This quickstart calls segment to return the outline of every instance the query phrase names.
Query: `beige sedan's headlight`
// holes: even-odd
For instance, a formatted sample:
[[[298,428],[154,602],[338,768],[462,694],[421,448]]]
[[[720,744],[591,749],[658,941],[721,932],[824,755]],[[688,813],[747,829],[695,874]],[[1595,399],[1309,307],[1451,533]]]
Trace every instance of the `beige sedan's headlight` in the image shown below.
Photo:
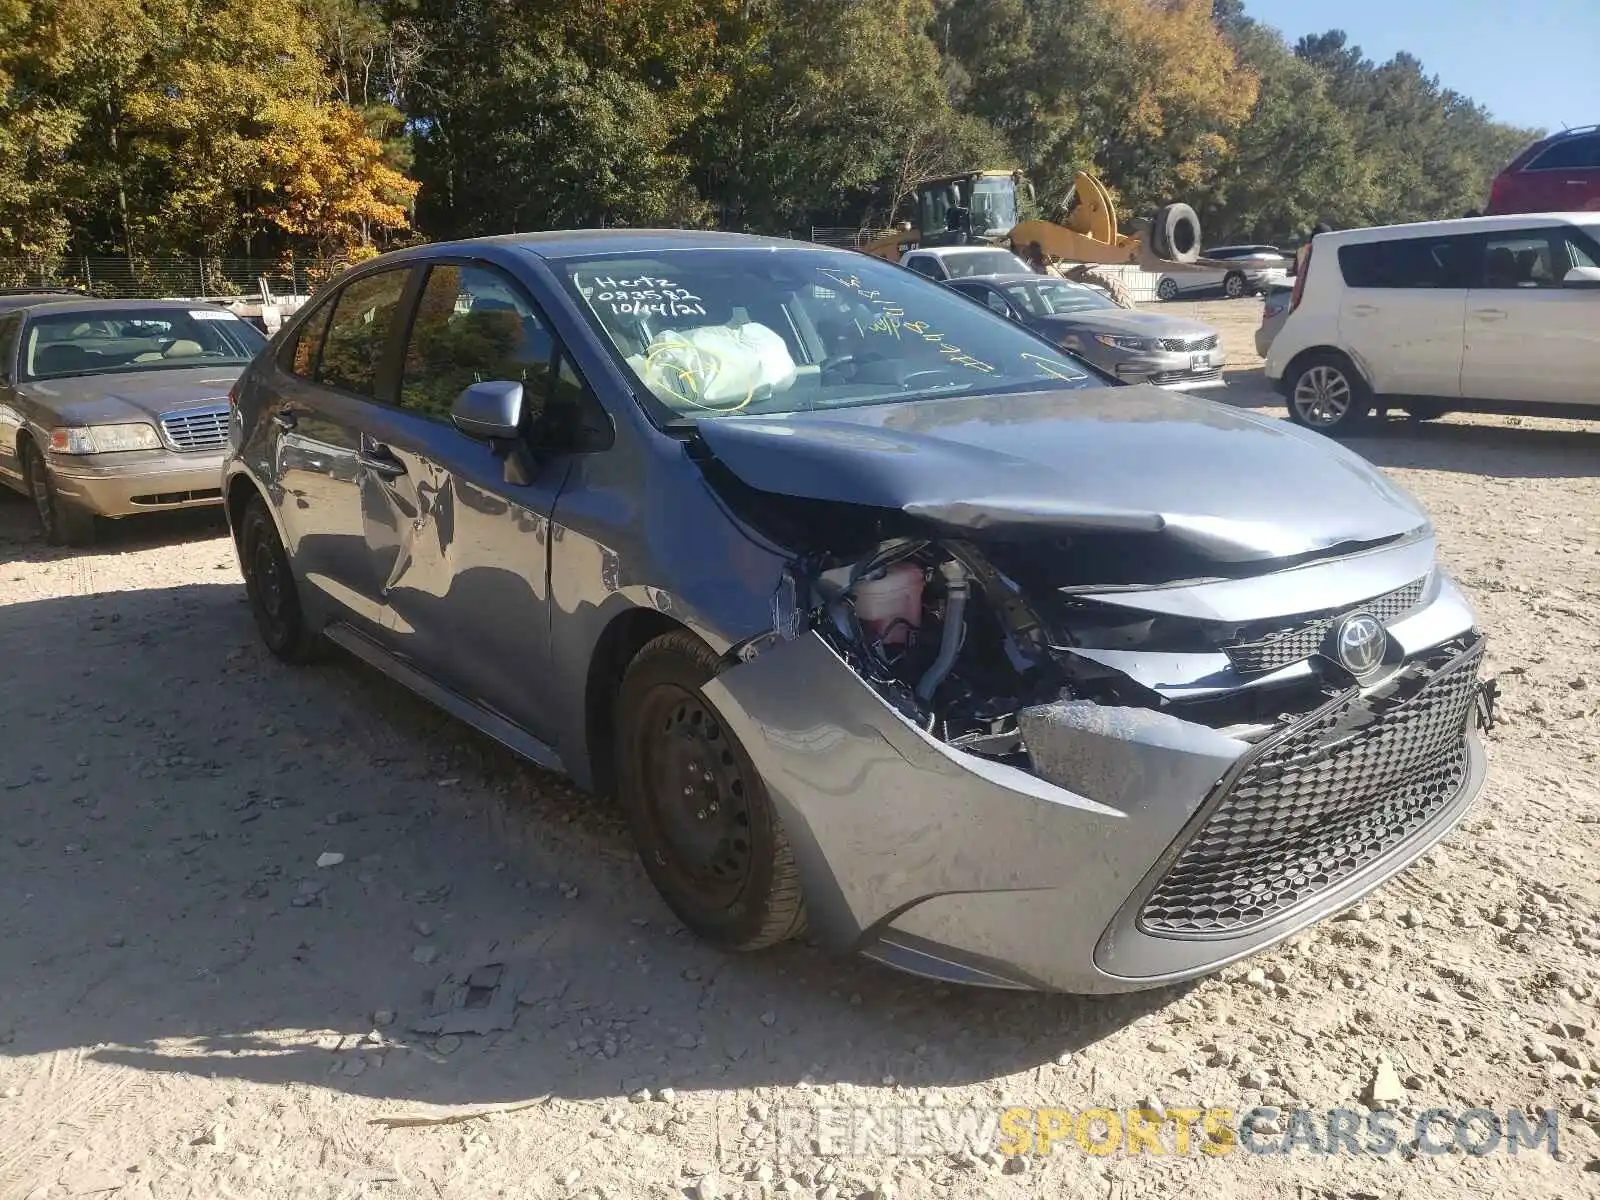
[[[50,449],[56,453],[79,455],[155,449],[159,449],[163,446],[153,426],[145,423],[126,423],[83,427],[60,427],[52,429],[50,435]]]

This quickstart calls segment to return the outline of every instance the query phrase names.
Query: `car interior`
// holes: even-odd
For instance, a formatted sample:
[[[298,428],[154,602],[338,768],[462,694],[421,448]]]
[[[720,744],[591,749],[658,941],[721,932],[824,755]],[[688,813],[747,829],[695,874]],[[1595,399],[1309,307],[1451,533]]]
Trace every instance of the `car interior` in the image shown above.
[[[257,332],[243,333],[244,322],[229,320],[198,320],[181,311],[131,314],[50,314],[36,318],[27,329],[24,350],[24,375],[30,378],[51,378],[127,368],[198,365],[209,361],[246,361],[264,341]]]

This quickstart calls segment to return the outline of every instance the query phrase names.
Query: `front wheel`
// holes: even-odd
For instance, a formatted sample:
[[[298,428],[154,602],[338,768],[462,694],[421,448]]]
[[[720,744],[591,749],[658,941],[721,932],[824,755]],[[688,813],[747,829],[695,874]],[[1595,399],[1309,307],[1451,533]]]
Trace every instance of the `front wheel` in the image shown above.
[[[1246,280],[1240,272],[1228,272],[1223,282],[1223,291],[1225,296],[1230,299],[1238,299],[1244,297],[1246,290]]]
[[[59,496],[47,464],[37,446],[27,441],[22,456],[22,465],[27,489],[34,502],[42,531],[47,542],[52,545],[81,547],[93,544],[96,532],[94,515]]]
[[[1364,418],[1371,409],[1372,397],[1366,383],[1341,355],[1317,354],[1302,360],[1292,378],[1289,392],[1288,413],[1296,423],[1327,434],[1346,432]]]
[[[622,683],[616,710],[617,773],[621,800],[645,869],[671,910],[697,936],[729,950],[757,950],[803,933],[806,917],[798,873],[788,838],[760,777],[741,744],[702,690],[715,674],[718,658],[699,638],[681,630],[662,635],[644,647],[630,665]]]
[[[1164,277],[1157,283],[1156,296],[1163,301],[1170,301],[1176,299],[1179,292],[1179,288],[1175,280],[1169,277]]]

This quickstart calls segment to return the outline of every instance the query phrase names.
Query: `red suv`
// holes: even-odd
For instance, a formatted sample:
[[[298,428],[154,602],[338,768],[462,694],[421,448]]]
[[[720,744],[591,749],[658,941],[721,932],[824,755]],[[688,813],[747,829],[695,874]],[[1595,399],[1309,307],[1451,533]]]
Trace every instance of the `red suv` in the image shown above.
[[[1589,126],[1557,133],[1530,145],[1495,178],[1486,210],[1488,215],[1600,210],[1600,126]]]

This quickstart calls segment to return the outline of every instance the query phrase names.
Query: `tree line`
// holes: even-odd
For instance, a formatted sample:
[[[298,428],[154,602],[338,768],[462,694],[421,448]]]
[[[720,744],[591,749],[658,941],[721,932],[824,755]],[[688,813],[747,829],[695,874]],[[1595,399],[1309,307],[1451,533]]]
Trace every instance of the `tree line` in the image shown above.
[[[1492,176],[1535,132],[1505,127],[1406,53],[1376,64],[1336,30],[1289,45],[1235,0],[0,0],[0,258],[164,253],[349,258],[410,240],[571,226],[682,224],[776,233],[889,224],[919,178],[967,169],[1021,166],[1045,203],[1064,197],[1076,169],[1096,172],[1131,215],[1177,198],[1194,204],[1213,238],[1287,241],[1321,219],[1336,227],[1455,216],[1482,203]]]

